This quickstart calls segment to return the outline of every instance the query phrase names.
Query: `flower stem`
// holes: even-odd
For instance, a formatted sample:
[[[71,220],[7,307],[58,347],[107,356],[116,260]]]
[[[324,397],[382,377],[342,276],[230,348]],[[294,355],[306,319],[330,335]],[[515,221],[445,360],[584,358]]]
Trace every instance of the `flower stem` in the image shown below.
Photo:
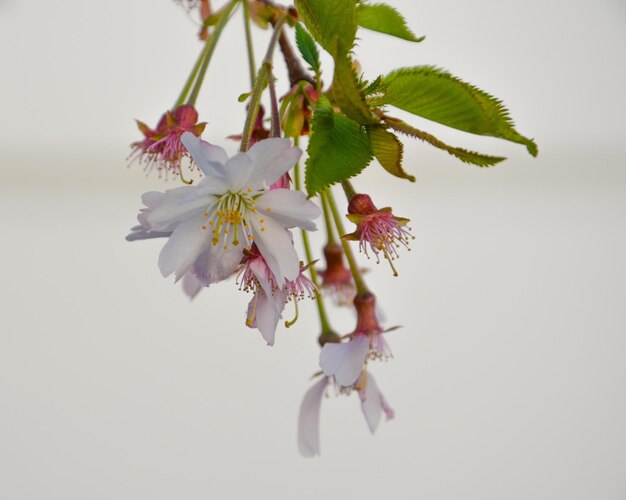
[[[334,235],[333,227],[333,223],[332,223],[330,210],[328,204],[321,198],[323,213],[327,234],[327,239],[329,244],[334,244],[336,243]]]
[[[334,342],[338,341],[339,337],[331,327],[329,322],[328,317],[321,293],[318,275],[313,264],[309,268],[311,279],[318,291],[316,295],[316,302],[320,319],[321,329],[322,331],[319,339],[321,344],[329,341]],[[302,239],[307,261],[307,263],[313,262],[313,258],[309,241],[308,234],[305,230],[301,230]],[[298,162],[294,167],[295,189],[301,190],[300,170],[300,166]],[[294,145],[298,146],[298,140],[296,137]]]
[[[275,83],[275,79],[272,73],[268,74],[268,83],[270,96],[271,114],[271,133],[272,137],[280,137],[281,133],[280,120],[280,116],[278,106],[278,102],[276,92]]]
[[[350,202],[353,197],[357,194],[355,190],[350,181],[346,179],[346,180],[341,181],[341,184],[345,194],[348,202]]]
[[[254,86],[256,66],[253,47],[251,31],[250,26],[250,20],[249,5],[247,0],[242,0],[243,5],[244,23],[247,50],[249,70],[250,74],[250,82],[251,87]]]
[[[191,88],[191,87],[197,76],[200,68],[206,56],[208,49],[209,45],[208,40],[203,47],[197,60],[181,92],[172,109],[173,110],[177,109],[185,100]]]
[[[341,237],[341,242],[356,286],[357,294],[362,295],[368,293],[369,290],[363,278],[351,248],[348,242]],[[342,220],[331,191],[328,189],[322,192],[322,198],[329,206],[335,222],[335,224],[340,235],[344,235],[345,232]]]
[[[247,151],[253,130],[261,99],[264,89],[272,75],[272,61],[274,49],[283,26],[286,20],[285,15],[276,21],[273,33],[269,43],[266,55],[257,74],[248,106],[248,110],[241,139],[240,151]]]
[[[224,7],[220,15],[220,17],[206,43],[206,53],[197,74],[197,78],[186,104],[195,105],[196,101],[204,79],[206,72],[220,36],[223,30],[239,0],[231,0],[231,2]]]

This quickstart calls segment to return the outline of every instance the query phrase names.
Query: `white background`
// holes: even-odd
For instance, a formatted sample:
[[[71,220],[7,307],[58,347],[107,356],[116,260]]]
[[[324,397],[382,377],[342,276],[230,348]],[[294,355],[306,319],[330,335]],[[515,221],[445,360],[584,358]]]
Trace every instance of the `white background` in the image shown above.
[[[418,178],[416,185],[392,179],[374,164],[356,186],[413,221],[414,245],[399,261],[400,277],[393,279],[387,267],[371,264],[367,279],[380,300],[389,325],[405,326],[388,337],[396,358],[371,368],[398,416],[370,437],[355,397],[329,397],[322,408],[322,457],[309,461],[296,454],[297,407],[317,366],[319,324],[311,306],[292,330],[280,330],[275,348],[266,348],[259,334],[242,326],[247,298],[230,282],[205,291],[191,304],[171,281],[162,279],[155,264],[161,241],[127,243],[122,238],[135,219],[141,192],[175,186],[127,165],[128,144],[139,137],[133,118],[153,124],[175,99],[199,49],[192,20],[174,2],[149,0],[99,2],[0,0],[0,219],[2,223],[0,313],[0,496],[3,500],[264,498],[271,499],[400,498],[501,500],[626,499],[626,249],[625,96],[626,5],[621,1],[392,1],[425,42],[416,45],[362,31],[356,53],[370,78],[402,65],[437,64],[505,100],[521,132],[537,139],[541,156],[533,160],[520,146],[457,132],[412,118],[413,122],[451,143],[511,158],[493,170],[470,167],[422,144],[407,142],[405,167]],[[240,18],[235,17],[223,36],[198,104],[209,141],[236,148],[223,137],[240,132],[245,110],[235,97],[249,89]],[[347,311],[333,311],[333,325],[347,334],[354,322]],[[259,59],[268,34],[255,30]]]

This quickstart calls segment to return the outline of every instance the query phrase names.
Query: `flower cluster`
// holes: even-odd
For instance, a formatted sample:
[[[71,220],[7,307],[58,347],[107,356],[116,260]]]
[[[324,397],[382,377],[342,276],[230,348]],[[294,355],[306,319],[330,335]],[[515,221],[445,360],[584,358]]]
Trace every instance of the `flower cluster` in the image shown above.
[[[377,31],[415,43],[423,40],[412,32],[400,14],[390,5],[348,0],[341,2],[341,9],[328,9],[325,1],[301,2],[284,6],[269,0],[225,0],[215,8],[210,0],[174,0],[199,22],[200,51],[173,107],[162,115],[155,128],[138,121],[143,138],[131,144],[131,159],[184,184],[142,194],[143,205],[126,240],[133,241],[157,238],[165,240],[157,260],[161,274],[181,282],[184,293],[193,299],[206,287],[230,280],[238,289],[251,297],[241,316],[243,327],[257,329],[266,345],[275,345],[278,326],[292,327],[304,313],[299,305],[303,299],[314,299],[321,329],[319,364],[306,370],[320,377],[306,393],[300,408],[298,446],[303,456],[320,455],[320,410],[325,394],[358,395],[368,428],[374,434],[384,415],[390,420],[394,415],[371,372],[377,361],[392,358],[386,334],[394,328],[383,329],[372,290],[367,286],[356,248],[369,259],[386,260],[397,277],[396,260],[413,239],[408,219],[397,215],[391,207],[378,209],[374,201],[383,198],[355,190],[359,174],[370,165],[379,165],[398,179],[416,180],[401,164],[406,152],[398,134],[421,140],[468,163],[491,167],[505,159],[447,145],[434,136],[386,113],[394,107],[466,132],[490,136],[525,145],[530,154],[537,155],[536,143],[517,132],[503,102],[435,66],[405,67],[367,81],[354,52],[359,28]],[[239,152],[230,156],[219,146],[200,139],[207,124],[200,121],[196,105],[200,93],[210,80],[212,97],[220,98],[220,73],[241,68],[238,58],[207,80],[207,72],[223,31],[241,6],[251,88],[241,85],[240,112],[245,115],[241,132],[227,137],[239,141]],[[352,309],[357,317],[354,329],[341,336],[333,327],[333,305]],[[252,26],[272,31],[263,60],[256,66]],[[323,254],[318,257],[308,234],[317,230],[318,218],[322,223]],[[280,50],[288,74],[286,82],[275,79],[274,55]],[[322,49],[333,59],[332,76],[323,64]],[[307,159],[299,166],[301,141],[307,141]],[[187,178],[182,165],[188,160],[194,171]],[[213,132],[226,135],[215,118]],[[335,198],[340,186],[346,205]],[[300,236],[305,253],[298,254]],[[383,16],[386,22],[370,22]],[[346,221],[355,226],[345,230]]]

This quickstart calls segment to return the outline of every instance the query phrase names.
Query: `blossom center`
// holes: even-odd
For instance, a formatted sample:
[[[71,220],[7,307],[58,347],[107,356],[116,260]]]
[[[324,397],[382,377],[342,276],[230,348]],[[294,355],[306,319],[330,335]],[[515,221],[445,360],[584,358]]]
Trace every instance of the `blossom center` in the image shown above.
[[[207,218],[206,223],[201,226],[203,230],[211,230],[212,236],[211,241],[214,246],[221,244],[228,250],[229,241],[234,246],[238,246],[242,240],[247,248],[251,247],[254,237],[249,222],[250,215],[256,213],[255,198],[252,188],[234,193],[230,191],[220,196],[214,206],[203,215]],[[261,223],[265,222],[261,218]]]

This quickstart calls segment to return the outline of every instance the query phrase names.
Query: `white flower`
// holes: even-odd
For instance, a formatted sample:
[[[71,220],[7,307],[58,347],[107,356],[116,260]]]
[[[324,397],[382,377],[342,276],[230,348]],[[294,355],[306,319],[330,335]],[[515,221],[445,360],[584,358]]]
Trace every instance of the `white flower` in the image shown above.
[[[302,192],[284,189],[268,191],[268,187],[294,166],[301,154],[301,150],[291,146],[290,140],[274,138],[259,141],[247,152],[240,152],[229,159],[223,149],[201,140],[189,132],[182,135],[183,143],[205,176],[196,186],[185,186],[161,192],[148,192],[141,197],[146,207],[141,210],[138,219],[146,233],[171,233],[159,256],[159,267],[164,277],[175,274],[177,281],[190,271],[202,285],[218,282],[232,275],[241,261],[244,250],[255,242],[281,289],[285,280],[293,280],[299,275],[299,262],[288,228],[297,227],[314,231],[316,227],[312,221],[320,215],[320,209],[307,199]]]
[[[334,377],[337,384],[343,387],[349,387],[356,383],[366,364],[369,359],[386,359],[392,356],[391,350],[383,336],[384,333],[396,329],[394,328],[385,330],[379,325],[375,296],[370,292],[356,296],[353,303],[357,314],[357,324],[354,332],[348,336],[349,341],[341,343],[325,343],[320,353],[320,365],[325,375]]]

